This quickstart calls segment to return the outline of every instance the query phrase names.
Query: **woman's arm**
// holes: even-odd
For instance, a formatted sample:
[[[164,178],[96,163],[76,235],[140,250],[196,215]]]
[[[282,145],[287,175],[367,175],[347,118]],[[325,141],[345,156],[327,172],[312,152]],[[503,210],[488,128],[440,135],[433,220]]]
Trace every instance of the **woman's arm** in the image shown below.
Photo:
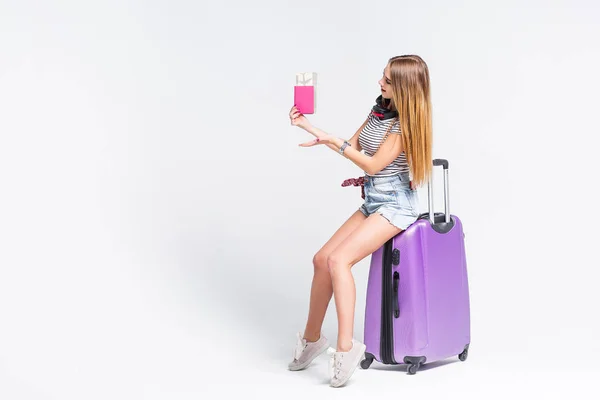
[[[348,140],[351,146],[359,151],[363,150],[362,149],[359,143],[359,135],[366,125],[368,121],[368,117],[365,121],[352,137]]]
[[[356,165],[368,174],[373,175],[380,171],[388,165],[403,152],[403,147],[400,134],[390,134],[385,140],[375,154],[371,157],[363,153],[358,149],[353,146],[346,147],[344,151],[344,156],[352,161]],[[342,146],[344,141],[342,139],[328,135],[327,133],[318,128],[311,126],[307,131],[318,138],[322,136],[329,136],[331,142],[326,145],[337,152]]]
[[[403,152],[403,147],[400,135],[397,134],[389,135],[372,157],[362,153],[358,141],[360,133],[369,120],[367,119],[348,142],[352,145],[345,148],[344,155],[369,175],[373,175],[380,171],[388,165]],[[327,133],[311,125],[306,118],[298,111],[295,105],[290,112],[290,117],[293,125],[300,127],[317,138],[316,140],[302,145],[314,145],[321,136],[328,141],[321,142],[337,152],[338,152],[344,142],[342,139],[328,135]]]
[[[360,133],[366,125],[368,121],[368,117],[363,124],[361,126],[355,133],[348,141],[353,148],[358,150],[359,152],[363,150],[362,149],[360,145],[358,140]],[[332,144],[327,144],[328,147],[337,152],[340,148]],[[314,133],[311,129],[307,129],[307,132],[311,134],[316,137],[320,137],[318,135]]]

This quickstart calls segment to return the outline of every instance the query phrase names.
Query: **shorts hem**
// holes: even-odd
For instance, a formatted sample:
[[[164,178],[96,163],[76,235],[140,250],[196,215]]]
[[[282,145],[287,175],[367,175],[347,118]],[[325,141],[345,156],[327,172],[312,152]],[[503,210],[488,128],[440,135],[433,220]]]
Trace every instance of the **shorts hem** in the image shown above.
[[[404,226],[399,226],[395,223],[387,216],[380,211],[378,210],[374,212],[380,215],[387,220],[390,224],[399,229],[403,231],[407,229],[413,224],[416,220]]]

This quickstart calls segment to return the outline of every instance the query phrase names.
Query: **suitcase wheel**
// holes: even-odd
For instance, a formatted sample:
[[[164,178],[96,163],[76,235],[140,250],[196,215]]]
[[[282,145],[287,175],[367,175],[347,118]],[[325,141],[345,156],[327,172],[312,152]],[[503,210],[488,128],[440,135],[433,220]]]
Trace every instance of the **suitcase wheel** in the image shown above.
[[[418,370],[423,363],[424,365],[426,361],[426,357],[422,356],[417,357],[409,356],[405,356],[403,362],[408,365],[407,370],[409,375],[415,375]]]
[[[419,365],[417,364],[410,364],[408,367],[408,374],[411,375],[415,375],[419,368]]]
[[[468,355],[468,351],[469,345],[466,345],[464,351],[458,355],[459,360],[461,361],[465,361],[467,359]]]
[[[372,363],[374,359],[374,357],[373,355],[369,353],[365,353],[365,356],[361,362],[360,365],[362,369],[368,369]]]

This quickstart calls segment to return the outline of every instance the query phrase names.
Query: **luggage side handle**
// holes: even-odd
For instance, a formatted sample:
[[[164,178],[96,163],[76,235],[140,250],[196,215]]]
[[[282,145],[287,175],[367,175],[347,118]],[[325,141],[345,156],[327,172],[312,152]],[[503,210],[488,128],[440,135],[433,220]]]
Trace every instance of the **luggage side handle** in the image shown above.
[[[395,271],[393,277],[393,293],[394,297],[393,306],[394,317],[397,318],[399,317],[399,277],[399,272]]]

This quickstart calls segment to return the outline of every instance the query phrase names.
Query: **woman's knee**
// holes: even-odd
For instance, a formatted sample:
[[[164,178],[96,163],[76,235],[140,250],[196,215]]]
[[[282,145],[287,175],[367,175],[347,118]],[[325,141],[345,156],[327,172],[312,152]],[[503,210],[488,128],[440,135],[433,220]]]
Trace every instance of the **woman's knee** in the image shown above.
[[[332,276],[333,277],[340,267],[343,267],[344,263],[342,258],[339,253],[334,251],[328,255],[326,265],[327,263],[327,269],[328,271]]]
[[[319,251],[314,255],[313,260],[314,271],[316,272],[321,271],[328,272],[328,266],[327,262],[328,258],[328,254],[322,251]]]

